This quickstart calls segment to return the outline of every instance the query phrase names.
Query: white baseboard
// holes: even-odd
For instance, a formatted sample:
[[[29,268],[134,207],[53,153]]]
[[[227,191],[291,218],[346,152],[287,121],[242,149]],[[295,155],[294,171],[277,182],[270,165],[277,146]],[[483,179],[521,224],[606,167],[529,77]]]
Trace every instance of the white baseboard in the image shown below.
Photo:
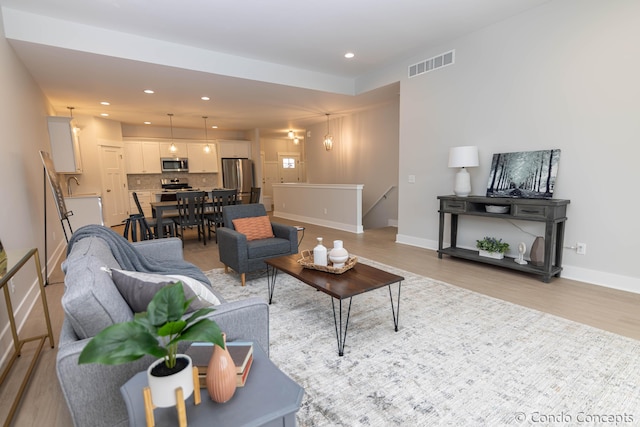
[[[593,270],[564,264],[561,276],[565,278],[605,287],[635,293],[640,293],[640,278],[619,275],[614,273]],[[417,238],[412,236],[397,234],[395,242],[427,249],[437,250],[438,242],[434,240]]]

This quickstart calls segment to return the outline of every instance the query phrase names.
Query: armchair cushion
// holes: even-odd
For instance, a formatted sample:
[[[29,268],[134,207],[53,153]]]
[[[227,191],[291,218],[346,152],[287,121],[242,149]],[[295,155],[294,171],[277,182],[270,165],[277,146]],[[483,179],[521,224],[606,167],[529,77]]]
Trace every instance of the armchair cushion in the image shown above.
[[[270,238],[274,236],[271,223],[267,215],[263,216],[232,219],[232,222],[236,230],[247,237],[247,241]]]

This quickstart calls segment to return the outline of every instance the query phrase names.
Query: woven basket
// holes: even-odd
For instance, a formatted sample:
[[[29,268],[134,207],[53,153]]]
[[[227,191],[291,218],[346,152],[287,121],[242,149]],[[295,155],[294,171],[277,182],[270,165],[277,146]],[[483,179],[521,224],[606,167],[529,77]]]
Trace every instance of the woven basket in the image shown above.
[[[349,258],[343,267],[337,268],[331,265],[325,266],[317,265],[313,263],[313,255],[312,251],[308,250],[303,250],[301,253],[301,258],[297,262],[305,268],[313,269],[330,273],[337,274],[341,274],[345,272],[354,267],[357,263],[357,257],[350,255]]]

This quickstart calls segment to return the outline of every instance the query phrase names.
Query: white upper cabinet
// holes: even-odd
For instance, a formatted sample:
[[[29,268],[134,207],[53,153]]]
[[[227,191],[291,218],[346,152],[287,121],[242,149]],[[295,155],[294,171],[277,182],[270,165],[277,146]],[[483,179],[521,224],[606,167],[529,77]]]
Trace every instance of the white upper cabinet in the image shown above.
[[[74,129],[73,119],[71,117],[49,116],[47,119],[53,162],[57,173],[82,173],[82,162],[78,137]]]
[[[187,143],[183,142],[173,142],[176,148],[176,152],[170,151],[171,143],[167,142],[160,142],[160,158],[186,158],[188,154],[187,153]]]
[[[220,158],[251,158],[251,141],[218,141],[219,155]]]
[[[187,150],[189,163],[189,173],[218,173],[218,159],[216,145],[212,143],[207,144],[205,143],[190,143]],[[209,148],[208,152],[206,149],[207,145]]]
[[[127,174],[161,174],[160,151],[159,143],[150,141],[126,141],[124,145],[125,147],[125,162]]]

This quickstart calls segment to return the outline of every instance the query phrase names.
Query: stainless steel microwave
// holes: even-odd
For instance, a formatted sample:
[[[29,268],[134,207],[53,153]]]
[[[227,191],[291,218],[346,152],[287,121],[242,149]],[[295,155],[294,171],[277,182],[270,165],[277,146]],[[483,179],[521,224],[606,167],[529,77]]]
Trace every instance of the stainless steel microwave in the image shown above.
[[[163,172],[188,172],[188,158],[161,158],[161,166]]]

